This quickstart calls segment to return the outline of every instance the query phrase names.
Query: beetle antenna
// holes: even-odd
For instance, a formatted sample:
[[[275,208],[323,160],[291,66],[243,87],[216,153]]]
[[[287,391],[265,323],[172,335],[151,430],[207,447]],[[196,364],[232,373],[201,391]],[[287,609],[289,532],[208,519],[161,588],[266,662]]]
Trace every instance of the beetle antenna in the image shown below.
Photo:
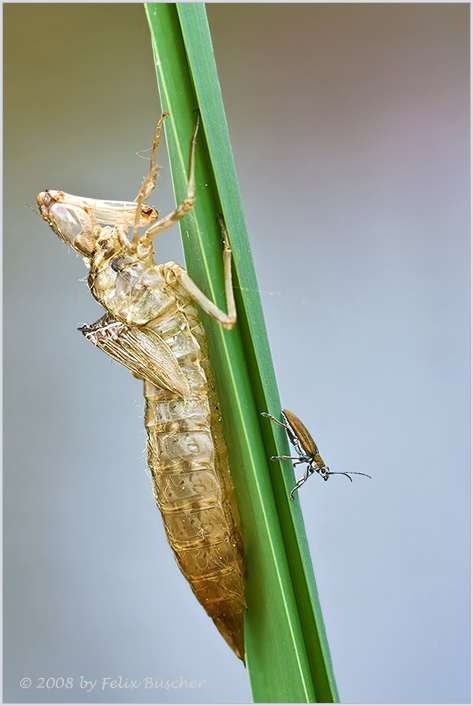
[[[346,476],[351,482],[353,482],[348,473],[342,472],[329,472],[328,476],[329,475],[338,474]]]
[[[331,472],[330,470],[329,475],[338,474],[344,475],[347,476],[352,482],[352,480],[350,477],[350,475],[354,475],[355,474],[359,475],[363,475],[371,479],[373,478],[367,474],[362,473],[358,472]]]
[[[366,474],[359,472],[335,472],[329,471],[327,475],[333,475],[337,474],[346,476],[352,483],[354,481],[350,477],[350,475],[362,475],[372,479],[372,477]],[[305,482],[311,474],[307,470],[303,478],[301,478],[293,489],[290,494],[291,499],[294,500],[294,492],[298,490]],[[327,480],[327,478],[324,479]]]

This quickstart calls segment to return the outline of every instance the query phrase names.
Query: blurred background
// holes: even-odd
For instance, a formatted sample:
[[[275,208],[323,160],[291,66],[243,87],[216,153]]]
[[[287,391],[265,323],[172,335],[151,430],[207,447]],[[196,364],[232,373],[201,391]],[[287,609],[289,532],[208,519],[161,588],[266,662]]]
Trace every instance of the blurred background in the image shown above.
[[[331,470],[366,472],[374,478],[311,478],[300,496],[341,701],[353,703],[461,703],[470,701],[469,266],[469,7],[468,3],[364,4],[213,4],[206,6],[282,403],[304,420]],[[246,672],[195,600],[168,548],[146,470],[141,384],[86,341],[76,329],[99,318],[101,311],[87,290],[84,265],[27,206],[46,187],[95,198],[133,200],[148,169],[149,150],[160,108],[147,22],[142,4],[4,4],[4,265],[5,416],[4,495],[4,701],[39,703],[228,703],[252,701]],[[204,682],[198,689],[101,689],[102,678],[192,680]],[[150,202],[164,214],[174,206],[165,146],[157,160],[165,166]],[[158,260],[183,262],[177,228],[159,237]],[[58,688],[61,682],[45,680],[71,677],[74,688]],[[32,679],[31,688],[20,688],[21,678]],[[84,682],[98,680],[93,691]]]

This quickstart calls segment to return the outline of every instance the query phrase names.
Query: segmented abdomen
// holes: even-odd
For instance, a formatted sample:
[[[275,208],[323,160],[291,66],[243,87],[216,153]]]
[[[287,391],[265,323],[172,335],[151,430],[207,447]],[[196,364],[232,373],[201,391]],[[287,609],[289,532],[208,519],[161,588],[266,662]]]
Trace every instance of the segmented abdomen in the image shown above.
[[[144,386],[148,461],[151,472],[155,499],[161,511],[167,536],[181,570],[189,582],[196,596],[236,654],[244,660],[243,629],[243,612],[246,608],[244,593],[244,571],[239,522],[212,372],[209,365],[205,334],[196,310],[191,304],[171,317],[152,326],[153,330],[167,342],[189,384],[189,394],[183,397],[145,381]]]

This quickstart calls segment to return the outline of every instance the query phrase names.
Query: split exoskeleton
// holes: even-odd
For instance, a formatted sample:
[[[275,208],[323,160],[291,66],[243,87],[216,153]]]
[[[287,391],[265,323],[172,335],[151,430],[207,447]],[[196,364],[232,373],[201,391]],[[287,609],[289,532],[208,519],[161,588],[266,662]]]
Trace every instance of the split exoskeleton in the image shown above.
[[[224,243],[223,256],[228,314],[221,311],[193,282],[184,268],[174,262],[159,265],[154,262],[153,238],[179,221],[193,208],[195,201],[194,163],[199,117],[191,143],[187,197],[171,214],[159,219],[158,212],[144,203],[155,187],[157,170],[156,156],[161,128],[165,117],[164,112],[159,121],[151,151],[150,170],[134,202],[104,201],[77,197],[58,191],[44,191],[37,198],[40,213],[60,238],[83,256],[89,269],[88,283],[91,292],[106,312],[98,322],[80,329],[85,337],[127,368],[144,383],[147,453],[155,498],[162,515],[166,534],[182,572],[189,582],[194,593],[237,656],[244,660],[243,613],[246,608],[243,551],[238,515],[212,369],[209,362],[206,335],[194,302],[226,329],[234,327],[236,316],[231,277],[231,252],[224,224],[220,217]],[[140,238],[139,227],[148,227]]]

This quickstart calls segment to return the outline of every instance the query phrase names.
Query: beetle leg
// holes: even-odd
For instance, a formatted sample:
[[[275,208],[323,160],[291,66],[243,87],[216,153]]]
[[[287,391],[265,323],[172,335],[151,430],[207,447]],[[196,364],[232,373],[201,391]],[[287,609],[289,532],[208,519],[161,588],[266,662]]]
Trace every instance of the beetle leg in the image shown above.
[[[302,449],[297,438],[294,434],[290,426],[279,421],[273,416],[265,412],[260,412],[261,416],[269,418],[277,424],[285,429],[291,443],[299,454],[299,458],[303,460],[297,461],[300,463],[307,462],[307,458]],[[283,459],[294,460],[293,457],[282,456],[280,457],[272,457],[272,459],[280,458]]]
[[[285,428],[288,433],[288,434],[292,435],[292,431],[289,426],[283,423],[278,420],[272,415],[268,413],[264,412],[260,412],[261,416],[269,418],[274,422],[280,426],[284,428]]]
[[[292,465],[295,465],[298,463],[307,463],[307,459],[306,458],[298,457],[278,456],[273,456],[269,458],[271,459],[269,460],[291,460],[296,462]]]
[[[261,416],[267,417],[286,430],[288,436],[291,443],[302,458],[304,455],[303,451],[297,438],[289,424],[285,424],[279,421],[273,416],[267,413],[263,412],[262,411]],[[286,416],[282,413],[284,417]]]
[[[291,499],[294,500],[294,492],[296,491],[306,482],[310,475],[312,475],[314,471],[310,466],[309,466],[308,465],[305,473],[303,477],[298,481],[297,481],[296,485],[293,489],[290,494]]]

